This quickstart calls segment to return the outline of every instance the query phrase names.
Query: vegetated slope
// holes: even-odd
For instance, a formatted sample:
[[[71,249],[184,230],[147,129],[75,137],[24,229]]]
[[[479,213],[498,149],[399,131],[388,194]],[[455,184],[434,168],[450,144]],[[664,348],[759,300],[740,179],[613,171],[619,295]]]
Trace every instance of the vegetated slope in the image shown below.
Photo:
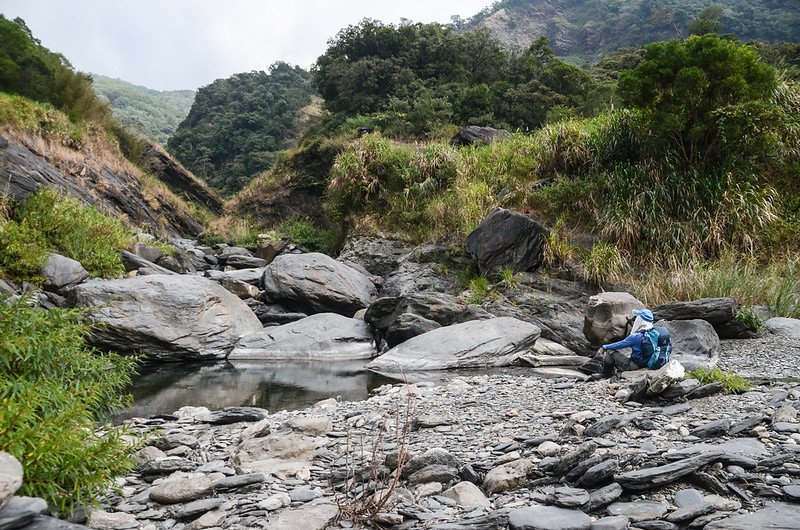
[[[122,124],[137,130],[164,145],[189,113],[196,94],[195,90],[158,91],[117,79],[100,75],[92,74],[93,87],[98,94],[107,100],[111,106],[114,118]]]
[[[507,47],[524,49],[540,36],[547,36],[558,56],[576,56],[594,58],[624,46],[633,46],[689,35],[688,25],[705,9],[713,4],[721,6],[721,33],[733,33],[743,40],[784,41],[800,41],[800,3],[796,0],[526,0],[505,0],[495,3],[468,21],[461,24],[465,29],[486,29]]]
[[[279,62],[271,66],[268,72],[241,73],[215,82],[199,90],[188,116],[168,142],[169,149],[184,165],[218,189],[230,193],[239,190],[256,175],[270,167],[279,151],[288,147],[297,134],[296,123],[303,109],[311,103],[314,92],[311,86],[309,73],[298,67]]]

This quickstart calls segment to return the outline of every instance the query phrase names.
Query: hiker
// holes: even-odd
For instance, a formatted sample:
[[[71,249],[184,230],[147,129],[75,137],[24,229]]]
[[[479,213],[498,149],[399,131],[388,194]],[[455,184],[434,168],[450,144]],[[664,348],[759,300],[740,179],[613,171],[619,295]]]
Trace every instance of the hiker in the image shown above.
[[[612,376],[616,367],[621,371],[630,371],[648,368],[648,359],[643,354],[643,340],[649,340],[646,333],[654,328],[654,315],[649,309],[633,310],[635,318],[629,336],[620,341],[601,346],[597,353],[597,357],[603,360],[603,366],[602,377],[607,378]],[[632,351],[630,356],[620,350],[630,347]],[[650,348],[647,357],[652,353],[652,348]]]

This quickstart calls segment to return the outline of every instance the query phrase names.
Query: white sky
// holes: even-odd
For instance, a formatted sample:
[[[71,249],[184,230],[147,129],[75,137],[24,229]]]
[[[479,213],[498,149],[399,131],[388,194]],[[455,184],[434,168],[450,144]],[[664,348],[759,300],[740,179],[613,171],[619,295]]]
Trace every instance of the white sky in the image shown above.
[[[364,18],[371,18],[396,23],[405,18],[420,22],[449,22],[451,15],[471,16],[490,4],[490,0],[126,0],[0,0],[0,13],[10,19],[22,17],[43,45],[66,56],[77,69],[118,78],[159,90],[194,89],[235,73],[265,69],[278,59],[307,68],[325,51],[327,41],[341,29]]]

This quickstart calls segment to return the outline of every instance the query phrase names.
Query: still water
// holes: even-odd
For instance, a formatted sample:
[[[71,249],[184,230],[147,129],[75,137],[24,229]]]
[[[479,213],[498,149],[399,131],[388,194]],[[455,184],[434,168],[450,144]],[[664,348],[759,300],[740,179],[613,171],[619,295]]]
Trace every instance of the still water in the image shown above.
[[[347,401],[365,400],[374,388],[397,381],[364,370],[365,361],[341,362],[261,362],[235,361],[209,364],[176,364],[144,366],[129,391],[134,396],[134,404],[118,416],[118,420],[134,417],[147,417],[158,414],[169,414],[184,406],[203,406],[216,410],[231,406],[252,406],[264,408],[270,411],[295,410],[308,407],[319,401],[332,397]]]

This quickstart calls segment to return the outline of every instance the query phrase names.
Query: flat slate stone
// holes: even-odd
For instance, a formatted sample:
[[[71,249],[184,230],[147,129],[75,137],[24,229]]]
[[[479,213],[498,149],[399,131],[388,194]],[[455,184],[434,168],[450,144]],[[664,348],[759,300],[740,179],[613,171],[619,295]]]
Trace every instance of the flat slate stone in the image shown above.
[[[195,414],[194,418],[197,422],[206,423],[217,425],[225,425],[242,422],[255,422],[263,420],[268,416],[268,412],[264,409],[252,407],[228,407],[220,411],[216,411],[208,413]]]
[[[509,530],[590,530],[592,523],[591,518],[581,511],[547,506],[535,506],[515,510],[509,513]]]
[[[687,506],[678,509],[667,516],[667,521],[675,523],[684,523],[688,521],[691,521],[703,515],[706,515],[716,510],[715,504],[710,502],[704,502],[704,503]]]
[[[621,515],[626,517],[633,522],[657,519],[661,518],[667,511],[666,503],[653,501],[639,500],[631,502],[617,502],[608,506],[607,511],[610,515]]]
[[[48,507],[46,501],[40,498],[14,496],[10,500],[0,511],[0,530],[8,530],[18,528],[27,524],[32,521],[35,517],[47,511]]]
[[[222,505],[225,499],[217,497],[218,498],[210,498],[193,501],[186,504],[175,507],[172,513],[173,517],[180,519],[185,519],[195,517],[215,509]]]
[[[787,530],[800,530],[800,505],[792,505],[780,503],[776,503],[750,514],[737,515],[711,523],[705,526],[705,530],[745,530],[764,529]]]
[[[702,504],[704,501],[702,493],[695,489],[684,489],[676,492],[674,498],[674,503],[678,508],[682,508],[695,505]]]
[[[630,526],[630,522],[625,516],[612,516],[599,519],[592,524],[591,530],[627,530]]]
[[[636,490],[644,490],[660,486],[677,480],[696,471],[700,468],[719,459],[724,453],[720,451],[709,451],[689,458],[661,466],[633,471],[616,476],[615,480],[627,489]]]

